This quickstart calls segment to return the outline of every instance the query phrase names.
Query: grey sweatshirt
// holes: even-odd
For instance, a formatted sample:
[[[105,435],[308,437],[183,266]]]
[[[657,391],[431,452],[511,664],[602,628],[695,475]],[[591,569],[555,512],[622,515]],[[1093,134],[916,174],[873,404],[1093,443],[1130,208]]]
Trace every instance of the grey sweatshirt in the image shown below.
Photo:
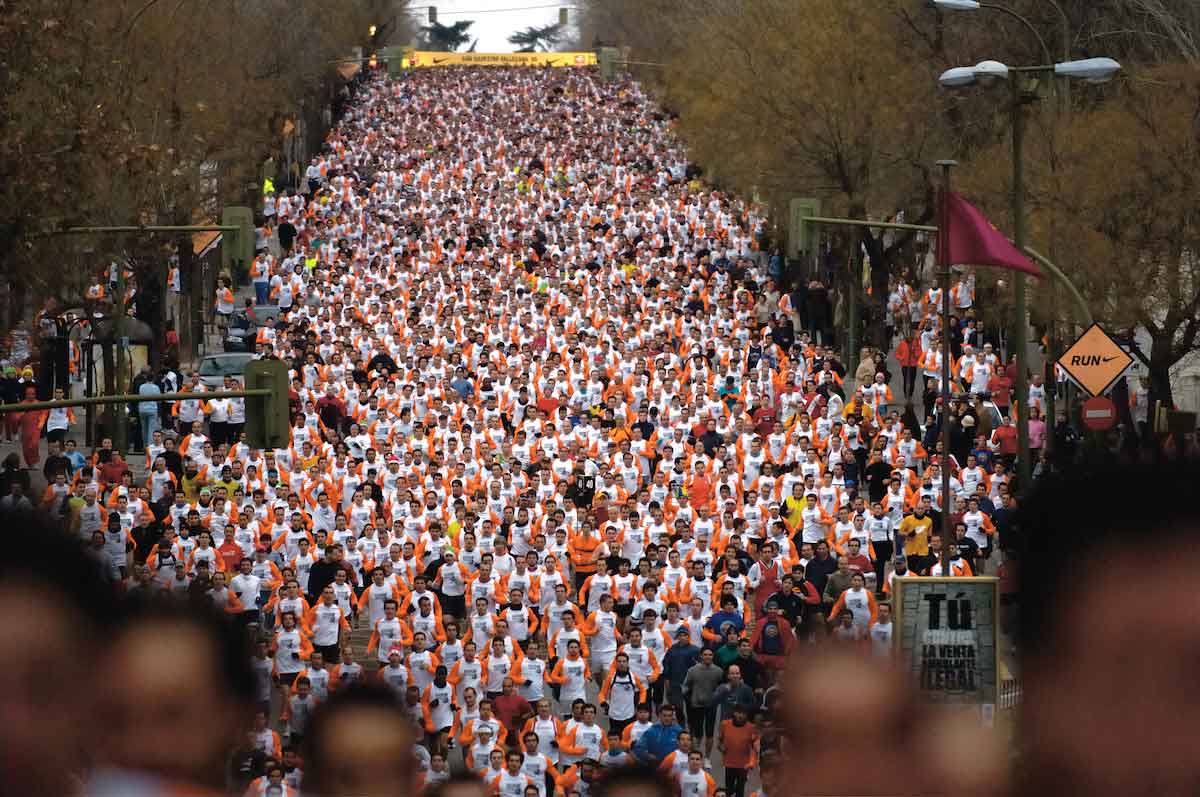
[[[718,666],[714,664],[706,665],[702,662],[698,662],[687,671],[684,681],[683,688],[684,693],[690,704],[701,707],[706,707],[712,704],[714,691],[724,679],[724,671]]]

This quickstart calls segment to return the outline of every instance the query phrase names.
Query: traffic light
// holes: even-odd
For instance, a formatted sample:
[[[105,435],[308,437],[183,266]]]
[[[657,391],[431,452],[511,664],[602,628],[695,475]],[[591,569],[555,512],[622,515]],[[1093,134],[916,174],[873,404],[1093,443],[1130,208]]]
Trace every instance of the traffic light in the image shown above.
[[[559,9],[559,20],[558,24],[561,26],[566,26],[568,23],[568,9],[564,7]]]
[[[234,276],[236,264],[239,272],[247,272],[254,258],[256,237],[253,212],[249,207],[231,206],[222,209],[221,226],[235,226],[240,229],[235,232],[226,232],[222,233],[221,252],[222,270]]]
[[[605,81],[612,80],[615,74],[615,68],[618,55],[618,50],[613,47],[599,47],[597,53],[597,58],[601,79]]]
[[[432,5],[428,7],[428,20],[429,24],[433,25],[438,23],[437,12],[437,7]]]
[[[408,55],[405,47],[399,46],[391,46],[383,49],[382,55],[389,76],[396,77],[402,72],[404,66],[404,62]]]
[[[268,396],[252,396],[245,399],[245,424],[246,442],[250,447],[263,450],[288,447],[290,434],[288,364],[280,360],[253,360],[246,363],[244,371],[245,389],[268,389],[273,392]]]
[[[821,200],[814,198],[793,198],[790,202],[790,215],[788,231],[787,257],[791,259],[797,259],[806,253],[811,253],[814,242],[811,223],[801,221],[805,217],[820,216]]]

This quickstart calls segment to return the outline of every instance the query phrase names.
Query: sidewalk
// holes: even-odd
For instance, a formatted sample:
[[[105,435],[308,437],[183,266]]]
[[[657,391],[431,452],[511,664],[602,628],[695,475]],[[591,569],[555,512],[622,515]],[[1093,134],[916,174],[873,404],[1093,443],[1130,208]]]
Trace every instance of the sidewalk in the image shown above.
[[[42,472],[48,452],[47,442],[44,437],[40,442],[40,459],[34,467],[27,469],[30,476],[32,495],[40,497],[48,484]],[[135,485],[145,482],[147,471],[144,461],[145,457],[143,453],[132,453],[127,456],[126,460],[134,477]],[[25,466],[20,439],[12,441],[0,440],[0,462],[11,453],[16,453]],[[90,456],[91,448],[84,445],[82,417],[79,422],[66,437],[76,441],[79,450],[85,457]]]
[[[199,361],[206,355],[224,352],[223,336],[215,323],[205,323],[203,339],[199,343],[198,359],[194,362],[186,362],[180,364],[182,368],[194,368],[199,366]],[[248,282],[235,290],[234,305],[236,309],[242,308],[246,300],[256,298],[255,290],[252,282]],[[271,236],[267,239],[269,251],[275,258],[279,258],[281,251],[276,233],[273,231]]]

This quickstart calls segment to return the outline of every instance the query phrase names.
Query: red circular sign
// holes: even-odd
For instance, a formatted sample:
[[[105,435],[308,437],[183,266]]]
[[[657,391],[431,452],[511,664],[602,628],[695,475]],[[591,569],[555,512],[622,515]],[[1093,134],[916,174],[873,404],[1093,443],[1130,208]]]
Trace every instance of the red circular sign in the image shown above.
[[[1094,431],[1105,431],[1110,429],[1115,425],[1117,418],[1116,408],[1113,402],[1106,397],[1101,396],[1088,399],[1083,403],[1081,411],[1081,422],[1087,428]]]

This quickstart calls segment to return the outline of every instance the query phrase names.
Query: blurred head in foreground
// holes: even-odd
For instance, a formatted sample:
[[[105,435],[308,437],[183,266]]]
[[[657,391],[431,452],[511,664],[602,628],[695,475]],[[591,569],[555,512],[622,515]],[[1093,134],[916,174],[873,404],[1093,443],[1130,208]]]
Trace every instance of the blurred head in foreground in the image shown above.
[[[1200,569],[1200,515],[1192,501],[1200,482],[1200,465],[1192,461],[1096,471],[1078,471],[1041,484],[1022,510],[1025,550],[1020,560],[1023,681],[1022,752],[1019,789],[1024,794],[1194,794],[1200,779],[1200,738],[1195,719],[1200,713],[1200,690],[1195,689],[1200,650],[1200,595],[1195,582]]]
[[[355,795],[359,797],[403,797],[411,793],[414,781],[413,735],[406,711],[391,688],[380,683],[353,683],[332,694],[314,713],[304,738],[305,792],[317,795]]]
[[[593,789],[594,797],[674,797],[678,791],[674,782],[660,770],[640,765],[629,765],[606,770],[602,779]]]
[[[253,717],[254,677],[241,636],[220,613],[193,605],[129,601],[120,615],[120,627],[110,635],[108,649],[94,670],[104,687],[95,694],[96,715],[103,726],[103,744],[96,747],[98,765],[109,773],[138,774],[164,783],[222,789],[230,751],[236,747]],[[92,794],[120,791],[121,775],[92,780]]]
[[[89,714],[79,709],[98,686],[93,669],[97,643],[110,613],[112,592],[95,559],[85,553],[80,541],[31,516],[0,515],[0,529],[4,530],[5,545],[0,548],[0,625],[5,631],[5,664],[0,669],[0,795],[69,795],[76,792],[88,752],[102,736]]]
[[[884,795],[911,794],[998,795],[1007,790],[1007,767],[1002,742],[993,731],[982,727],[975,711],[950,711],[920,703],[919,696],[885,660],[866,657],[850,649],[825,647],[792,660],[785,715],[789,736],[781,743],[781,754],[775,762],[763,757],[763,777],[780,786],[768,795]]]

